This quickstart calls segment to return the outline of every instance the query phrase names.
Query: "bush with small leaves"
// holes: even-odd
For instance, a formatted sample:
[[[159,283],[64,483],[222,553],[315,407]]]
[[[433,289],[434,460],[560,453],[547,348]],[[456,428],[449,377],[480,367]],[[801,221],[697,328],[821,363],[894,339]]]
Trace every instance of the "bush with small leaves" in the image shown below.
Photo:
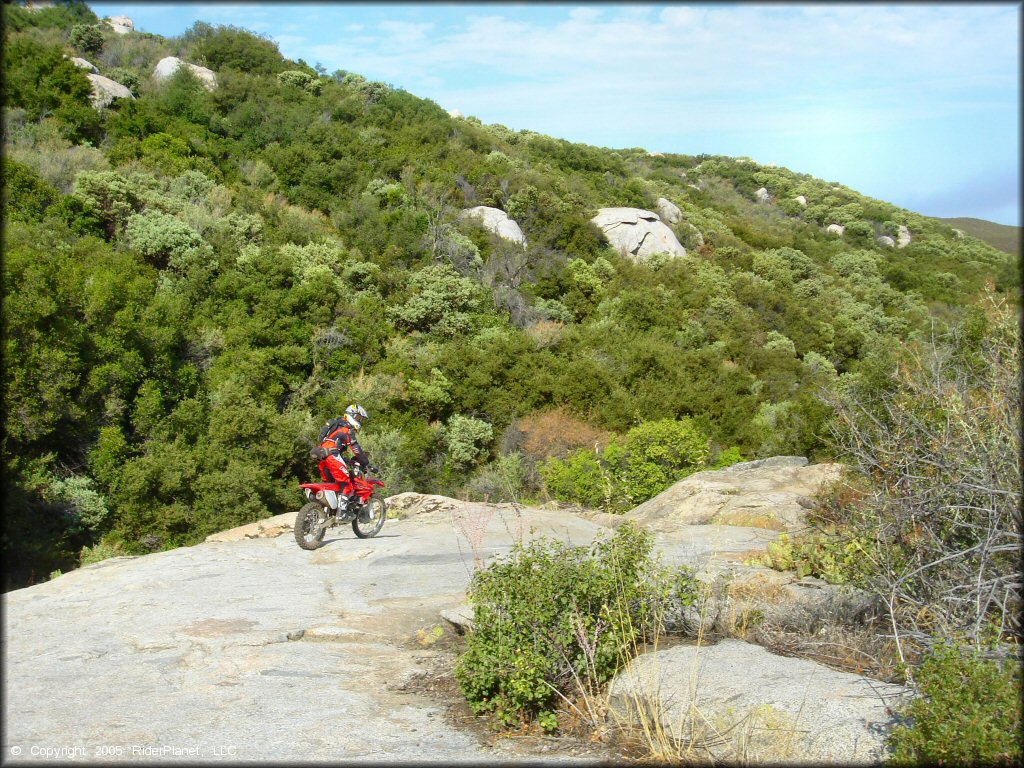
[[[73,511],[78,526],[90,531],[96,531],[101,530],[108,520],[110,513],[105,498],[92,488],[92,480],[86,476],[74,475],[67,478],[53,480],[50,485],[50,491],[56,499],[68,504]]]
[[[138,96],[141,83],[141,79],[136,72],[122,67],[118,67],[107,70],[105,76],[112,80],[125,86],[136,96]]]
[[[436,333],[442,336],[455,336],[470,331],[474,324],[473,315],[482,308],[482,293],[480,287],[471,280],[461,277],[450,265],[438,265],[425,268],[414,274],[410,280],[412,295],[404,304],[391,310],[397,323],[407,329]]]
[[[104,39],[103,34],[99,25],[84,25],[80,24],[72,27],[69,33],[69,40],[72,45],[80,51],[87,55],[97,55],[102,52],[104,44]]]
[[[279,81],[285,85],[299,88],[314,96],[319,95],[323,87],[323,82],[318,77],[303,70],[285,70],[277,75]]]
[[[602,466],[600,454],[596,454],[593,450],[581,449],[564,458],[552,457],[539,466],[539,472],[544,481],[545,489],[558,500],[580,504],[594,509],[608,506],[613,493],[613,479],[609,471]]]
[[[199,249],[204,243],[202,237],[187,224],[175,217],[158,211],[148,210],[132,216],[126,222],[125,235],[129,244],[157,266],[167,266],[172,260],[184,258],[189,252]]]
[[[486,457],[494,437],[493,427],[488,423],[476,418],[455,414],[448,420],[443,431],[443,440],[447,451],[448,463],[455,468],[462,470],[480,462]]]
[[[621,485],[622,492],[634,505],[643,502],[664,490],[671,484],[705,465],[710,455],[710,443],[706,434],[690,419],[673,420],[665,419],[644,423],[630,430],[622,444],[617,475]],[[610,461],[609,451],[615,444],[605,451]]]
[[[468,636],[467,649],[456,664],[455,678],[475,713],[493,713],[506,727],[537,719],[543,729],[554,732],[559,726],[556,709],[562,698],[597,697],[616,671],[635,655],[640,644],[654,639],[663,632],[663,618],[670,607],[694,604],[698,593],[690,570],[665,568],[653,558],[653,535],[627,522],[610,538],[600,539],[590,546],[574,547],[542,538],[515,545],[510,555],[474,575],[468,593],[475,617],[475,631]]]
[[[1015,660],[997,661],[984,658],[976,648],[966,648],[946,643],[930,651],[913,675],[920,694],[901,710],[903,722],[894,729],[888,739],[895,765],[1020,765],[1022,759],[1021,724],[1021,667]]]

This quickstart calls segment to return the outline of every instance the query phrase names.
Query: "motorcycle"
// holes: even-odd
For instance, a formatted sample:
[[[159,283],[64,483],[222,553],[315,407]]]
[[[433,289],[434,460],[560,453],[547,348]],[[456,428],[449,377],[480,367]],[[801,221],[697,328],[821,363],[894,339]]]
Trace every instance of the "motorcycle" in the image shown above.
[[[307,502],[297,514],[294,526],[294,538],[300,547],[312,551],[321,545],[327,529],[350,521],[356,537],[371,538],[381,530],[386,518],[386,504],[376,490],[385,486],[384,482],[376,478],[365,476],[361,469],[353,467],[351,471],[351,481],[354,487],[354,495],[346,501],[341,495],[342,483],[328,482],[324,470],[324,462],[320,461],[320,471],[324,482],[300,484]],[[331,505],[331,497],[337,500],[337,511]]]

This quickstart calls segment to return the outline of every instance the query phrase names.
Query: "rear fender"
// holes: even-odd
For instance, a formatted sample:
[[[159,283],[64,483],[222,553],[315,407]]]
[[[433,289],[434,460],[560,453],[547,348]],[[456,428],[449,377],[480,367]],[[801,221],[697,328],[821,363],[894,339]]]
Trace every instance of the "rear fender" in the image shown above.
[[[315,491],[330,491],[341,492],[341,485],[337,483],[330,483],[322,482],[320,483],[308,483],[300,484],[300,488],[309,489]]]

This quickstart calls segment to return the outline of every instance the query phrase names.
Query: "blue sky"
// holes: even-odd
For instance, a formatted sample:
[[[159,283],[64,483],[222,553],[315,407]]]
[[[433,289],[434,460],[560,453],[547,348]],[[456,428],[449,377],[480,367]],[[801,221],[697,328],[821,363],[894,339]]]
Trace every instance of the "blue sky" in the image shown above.
[[[680,4],[418,3],[237,3],[90,3],[99,16],[128,15],[140,31],[178,36],[196,20],[239,26],[272,38],[285,56],[378,79],[481,120],[599,146],[642,147],[652,151],[743,156],[846,185],[863,193],[933,217],[967,216],[1020,225],[1020,3],[920,4]]]

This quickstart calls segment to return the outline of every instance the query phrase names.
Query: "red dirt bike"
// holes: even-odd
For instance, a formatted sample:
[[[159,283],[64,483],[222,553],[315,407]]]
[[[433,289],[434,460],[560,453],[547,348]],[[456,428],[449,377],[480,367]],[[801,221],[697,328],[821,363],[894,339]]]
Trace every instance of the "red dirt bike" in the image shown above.
[[[297,514],[294,526],[295,540],[302,549],[313,550],[321,546],[326,529],[351,521],[353,531],[358,538],[371,538],[381,530],[386,518],[386,505],[383,498],[375,490],[384,487],[384,482],[376,478],[366,477],[358,467],[351,469],[351,479],[355,493],[346,504],[341,492],[344,483],[328,482],[324,470],[324,463],[320,461],[320,471],[324,482],[300,484],[307,501]],[[328,505],[328,491],[338,494],[338,510],[334,510]]]

